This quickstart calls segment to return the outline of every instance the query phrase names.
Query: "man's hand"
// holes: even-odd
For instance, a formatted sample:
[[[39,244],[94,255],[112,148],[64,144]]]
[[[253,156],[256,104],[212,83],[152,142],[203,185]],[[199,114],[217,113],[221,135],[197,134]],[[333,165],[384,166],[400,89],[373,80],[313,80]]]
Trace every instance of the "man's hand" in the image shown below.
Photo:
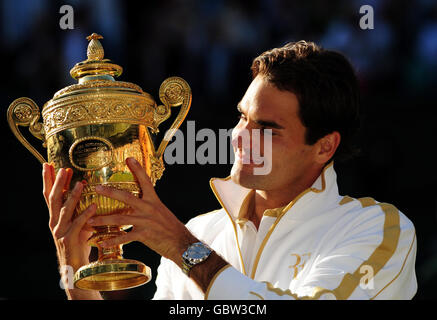
[[[92,235],[92,229],[86,225],[87,220],[96,212],[96,205],[91,206],[75,219],[73,219],[74,211],[79,200],[83,189],[83,184],[78,182],[72,190],[66,201],[64,202],[64,194],[68,191],[72,173],[72,169],[67,169],[61,168],[55,178],[54,167],[48,164],[43,164],[43,193],[50,213],[49,227],[53,236],[57,250],[60,265],[71,265],[75,271],[82,265],[89,263],[89,256],[91,248],[87,243],[88,238]]]
[[[132,225],[134,229],[125,235],[113,238],[102,242],[102,247],[108,247],[133,241],[139,241],[147,246],[159,254],[173,261],[180,267],[182,267],[182,255],[189,245],[199,241],[185,226],[159,199],[150,180],[142,166],[134,158],[128,158],[126,163],[140,185],[142,192],[142,197],[138,198],[128,192],[111,188],[100,186],[96,188],[97,193],[123,202],[131,207],[131,211],[127,214],[118,214],[103,216],[96,216],[88,220],[88,224],[93,226],[106,225]],[[205,293],[211,280],[218,270],[219,270],[228,263],[214,252],[213,252],[206,261],[192,268],[190,272],[190,276],[197,284]]]
[[[71,266],[75,272],[79,268],[84,265],[89,263],[89,257],[91,248],[87,243],[88,238],[92,235],[92,228],[86,225],[87,220],[96,213],[96,206],[92,205],[89,207],[76,218],[73,217],[74,211],[79,200],[83,189],[83,184],[78,181],[64,203],[64,194],[69,190],[72,173],[72,169],[65,169],[61,168],[56,176],[54,167],[46,163],[43,166],[43,194],[48,207],[50,216],[49,225],[56,247],[60,266]],[[76,289],[76,297],[80,297],[88,299],[102,298],[94,293],[79,294],[78,292],[83,290]],[[72,293],[66,290],[68,297],[73,298]],[[66,289],[72,284],[65,284]]]
[[[131,207],[131,211],[126,214],[118,214],[103,216],[96,216],[88,220],[88,224],[93,226],[106,225],[132,225],[133,229],[127,234],[107,240],[100,244],[104,247],[108,247],[133,241],[139,241],[147,246],[159,254],[171,260],[181,268],[182,266],[182,255],[189,245],[199,241],[196,237],[194,237],[181,221],[162,203],[157,195],[151,182],[144,169],[134,158],[127,158],[126,163],[138,182],[142,191],[142,197],[138,198],[128,192],[102,186],[96,187],[96,192],[100,194],[123,202]],[[205,293],[215,273],[228,263],[214,252],[213,252],[206,261],[192,268],[190,272],[190,276],[200,288]]]
[[[96,192],[102,195],[121,201],[130,206],[131,210],[126,214],[117,214],[102,216],[96,216],[88,220],[88,224],[93,226],[106,225],[132,225],[133,229],[125,235],[113,238],[102,242],[102,247],[108,247],[133,241],[139,241],[147,246],[162,256],[174,261],[177,265],[181,266],[181,256],[190,244],[198,241],[189,231],[185,226],[160,200],[157,195],[151,182],[144,169],[134,158],[128,158],[126,162],[127,165],[135,177],[142,191],[142,197],[138,198],[126,191],[119,190],[112,188],[101,186],[96,187]]]

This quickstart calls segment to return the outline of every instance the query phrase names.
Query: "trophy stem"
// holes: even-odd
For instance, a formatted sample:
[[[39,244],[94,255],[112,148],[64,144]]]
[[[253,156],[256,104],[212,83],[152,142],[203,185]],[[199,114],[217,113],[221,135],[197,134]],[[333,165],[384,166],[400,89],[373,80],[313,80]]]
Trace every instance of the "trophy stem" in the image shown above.
[[[96,232],[88,241],[89,244],[98,248],[98,261],[113,259],[123,259],[122,254],[123,254],[122,245],[118,245],[107,248],[102,247],[101,244],[104,241],[116,237],[120,236],[126,233],[125,231],[122,231],[120,227],[116,226],[100,226],[95,228]]]
[[[101,244],[105,240],[120,236],[126,233],[120,226],[101,226],[95,227],[96,231],[87,243],[98,248],[98,260],[82,267],[75,273],[74,282],[76,287],[82,289],[105,291],[119,290],[131,288],[147,283],[152,277],[150,268],[141,262],[129,259],[124,259],[122,256],[123,252],[122,245],[118,245],[107,248],[102,247]]]

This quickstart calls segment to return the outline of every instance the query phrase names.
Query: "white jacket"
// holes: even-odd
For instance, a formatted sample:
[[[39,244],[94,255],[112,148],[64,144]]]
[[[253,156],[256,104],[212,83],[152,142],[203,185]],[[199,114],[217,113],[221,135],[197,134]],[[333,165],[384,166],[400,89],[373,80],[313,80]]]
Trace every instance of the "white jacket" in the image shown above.
[[[253,192],[234,183],[229,177],[225,179],[211,179],[211,187],[223,208],[191,219],[186,225],[196,237],[209,245],[230,264],[219,271],[211,282],[205,295],[172,261],[162,258],[156,281],[157,291],[153,299],[370,299],[411,299],[417,291],[417,283],[415,273],[416,240],[414,224],[392,204],[380,203],[371,198],[356,199],[338,194],[335,172],[331,161],[311,187],[303,192],[285,207],[265,211],[258,230],[244,215]]]

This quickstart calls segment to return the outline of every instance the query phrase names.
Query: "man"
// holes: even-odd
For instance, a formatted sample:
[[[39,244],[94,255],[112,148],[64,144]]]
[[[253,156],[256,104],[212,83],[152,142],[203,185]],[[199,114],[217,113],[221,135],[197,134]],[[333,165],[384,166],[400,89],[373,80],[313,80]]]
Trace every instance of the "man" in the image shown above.
[[[392,205],[369,198],[356,199],[339,195],[333,162],[354,155],[351,139],[358,125],[358,85],[353,69],[341,54],[322,49],[313,43],[301,41],[268,51],[256,58],[252,64],[253,80],[238,106],[241,117],[233,132],[233,142],[236,159],[229,178],[211,180],[211,186],[221,205],[221,209],[192,219],[185,227],[159,199],[144,170],[134,159],[127,159],[127,164],[141,186],[143,197],[139,199],[128,193],[103,187],[95,188],[100,194],[120,200],[131,206],[133,211],[128,215],[94,216],[96,206],[90,206],[80,217],[71,220],[83,186],[78,182],[66,202],[62,204],[62,191],[68,180],[68,170],[60,169],[56,178],[53,168],[46,163],[43,168],[44,193],[50,212],[50,225],[56,244],[60,265],[70,265],[75,270],[88,262],[89,249],[85,243],[92,226],[105,224],[134,226],[128,234],[107,241],[106,246],[135,241],[140,241],[164,257],[158,270],[156,299],[412,299],[417,289],[414,266],[416,250],[415,230],[413,224]],[[256,131],[271,135],[271,146],[255,145],[253,140],[242,144],[243,132]],[[261,154],[270,146],[269,172],[254,175],[255,169],[263,165],[252,159],[255,146]],[[101,299],[100,293],[76,289],[65,289],[70,299]]]

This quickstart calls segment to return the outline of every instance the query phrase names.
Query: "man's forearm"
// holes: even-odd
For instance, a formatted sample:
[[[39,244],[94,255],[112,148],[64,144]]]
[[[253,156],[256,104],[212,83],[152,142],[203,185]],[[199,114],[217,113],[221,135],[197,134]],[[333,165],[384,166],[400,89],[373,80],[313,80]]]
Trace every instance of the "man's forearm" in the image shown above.
[[[215,252],[213,251],[207,259],[203,262],[199,264],[192,267],[189,273],[189,277],[192,278],[202,291],[206,293],[208,287],[217,272],[229,263],[226,261]],[[190,233],[187,233],[181,242],[179,243],[178,250],[174,251],[170,259],[174,262],[182,269],[182,254],[188,247],[190,244],[200,241]]]
[[[206,261],[193,267],[190,271],[189,275],[196,283],[201,289],[205,293],[216,273],[225,266],[229,264],[216,253],[213,251]]]

